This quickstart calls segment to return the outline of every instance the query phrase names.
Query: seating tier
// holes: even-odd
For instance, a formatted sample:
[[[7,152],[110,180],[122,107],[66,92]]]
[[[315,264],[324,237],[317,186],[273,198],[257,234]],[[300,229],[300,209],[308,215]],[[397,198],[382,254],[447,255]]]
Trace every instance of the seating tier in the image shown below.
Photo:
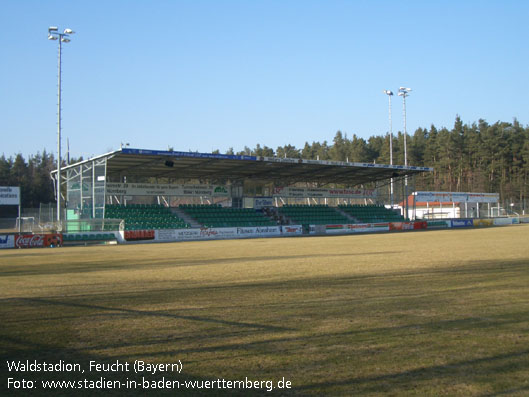
[[[249,208],[240,208],[222,207],[218,205],[201,205],[188,204],[180,205],[179,208],[199,223],[206,227],[246,227],[269,226],[276,226],[276,223],[269,218],[253,209]]]
[[[170,209],[161,205],[138,204],[126,205],[128,206],[116,205],[107,205],[105,208],[105,218],[110,219],[123,219],[125,222],[125,230],[140,230],[163,229],[177,229],[188,228],[191,226],[176,215],[172,213]]]
[[[300,224],[346,224],[351,222],[349,219],[335,209],[326,205],[314,205],[310,206],[306,205],[286,205],[278,209],[280,214],[289,218],[290,218],[293,223]]]
[[[393,210],[387,208],[382,205],[340,205],[339,207],[342,211],[364,223],[393,222],[400,222],[405,220],[404,217],[399,214]]]

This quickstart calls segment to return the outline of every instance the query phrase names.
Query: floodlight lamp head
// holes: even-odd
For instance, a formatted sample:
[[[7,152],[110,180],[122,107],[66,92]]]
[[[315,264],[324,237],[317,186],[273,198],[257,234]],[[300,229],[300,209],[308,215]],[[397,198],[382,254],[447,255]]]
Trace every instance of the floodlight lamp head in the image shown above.
[[[48,32],[56,32],[58,31],[58,27],[54,26],[52,26],[48,28]]]
[[[54,36],[50,34],[48,36],[48,40],[56,40],[59,38],[56,36]]]
[[[390,96],[394,95],[392,94],[394,93],[390,90],[383,90],[384,93]]]
[[[411,88],[404,87],[400,87],[399,90],[399,91],[406,92],[410,92],[411,90]]]
[[[73,34],[75,33],[72,29],[68,28],[67,28],[64,30],[64,34]]]
[[[71,41],[71,40],[65,37],[62,37],[61,40],[62,42],[67,43]]]

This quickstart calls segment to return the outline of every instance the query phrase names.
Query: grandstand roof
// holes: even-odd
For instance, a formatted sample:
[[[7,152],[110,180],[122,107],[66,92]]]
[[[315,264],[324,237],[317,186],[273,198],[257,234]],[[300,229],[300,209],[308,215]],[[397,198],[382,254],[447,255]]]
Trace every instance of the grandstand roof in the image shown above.
[[[284,158],[217,154],[123,148],[122,149],[95,157],[63,168],[65,170],[95,160],[107,159],[107,175],[111,180],[113,176],[164,177],[178,179],[218,180],[222,179],[239,180],[249,179],[263,181],[279,181],[283,184],[301,182],[341,183],[353,186],[369,182],[433,171],[433,168],[396,165],[330,161],[308,160]]]

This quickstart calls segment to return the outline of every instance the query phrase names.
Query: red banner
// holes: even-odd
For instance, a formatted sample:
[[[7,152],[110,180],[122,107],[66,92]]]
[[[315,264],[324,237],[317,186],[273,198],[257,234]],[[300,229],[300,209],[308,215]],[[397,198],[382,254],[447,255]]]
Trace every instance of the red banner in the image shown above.
[[[427,222],[425,221],[415,221],[414,223],[414,227],[413,227],[415,230],[420,229],[427,229]]]
[[[427,222],[425,221],[416,221],[414,222],[393,222],[389,223],[390,230],[411,230],[426,229],[427,227]]]
[[[131,231],[126,231],[124,232],[124,236],[125,240],[129,241],[134,240],[147,240],[154,239],[155,235],[155,234],[154,230],[129,230]]]
[[[40,248],[54,246],[61,246],[63,242],[62,234],[23,234],[19,235],[15,235],[15,248]]]

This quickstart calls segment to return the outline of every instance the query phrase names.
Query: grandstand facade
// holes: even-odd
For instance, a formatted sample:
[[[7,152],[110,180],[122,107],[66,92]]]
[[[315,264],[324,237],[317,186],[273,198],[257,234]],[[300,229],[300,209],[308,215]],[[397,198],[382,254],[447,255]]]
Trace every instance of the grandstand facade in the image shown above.
[[[230,236],[232,228],[260,228],[274,234],[284,226],[302,233],[321,226],[344,225],[405,221],[404,217],[392,208],[387,208],[389,180],[403,181],[404,177],[423,172],[432,172],[433,168],[421,167],[281,158],[151,150],[125,148],[62,168],[66,212],[63,233],[113,231],[136,236],[142,231],[157,231],[161,235],[183,235],[197,229],[220,229]],[[57,178],[54,170],[52,177]]]

